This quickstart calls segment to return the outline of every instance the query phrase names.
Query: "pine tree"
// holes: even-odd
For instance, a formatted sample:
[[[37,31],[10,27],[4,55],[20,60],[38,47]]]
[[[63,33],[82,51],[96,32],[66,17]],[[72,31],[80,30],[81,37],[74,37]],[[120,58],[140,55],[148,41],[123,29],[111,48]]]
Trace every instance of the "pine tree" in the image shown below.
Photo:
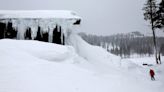
[[[164,0],[160,0],[162,1],[159,3],[159,6],[157,12],[157,16],[155,20],[157,20],[156,24],[156,28],[162,29],[163,28],[164,30]],[[160,61],[161,56],[160,55],[160,51],[157,53],[159,54],[158,57],[159,62],[161,65],[161,59]]]
[[[161,0],[160,5],[159,3],[159,8],[157,12],[158,15],[156,19],[157,19],[156,27],[162,29],[160,28],[164,28],[164,0]]]
[[[150,21],[151,27],[153,34],[153,39],[155,51],[155,55],[156,63],[159,64],[158,62],[158,58],[157,55],[158,57],[157,52],[156,38],[155,31],[156,25],[155,25],[157,21],[156,19],[157,15],[157,10],[156,1],[154,0],[147,0],[147,4],[146,2],[144,9],[143,7],[144,13],[144,18],[145,20],[149,20]]]

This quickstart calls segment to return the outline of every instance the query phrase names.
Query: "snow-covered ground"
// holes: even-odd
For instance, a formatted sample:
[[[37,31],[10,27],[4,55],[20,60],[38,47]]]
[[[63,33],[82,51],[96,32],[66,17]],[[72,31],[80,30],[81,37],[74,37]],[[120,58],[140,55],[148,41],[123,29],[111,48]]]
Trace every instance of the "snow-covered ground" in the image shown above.
[[[99,47],[89,45],[78,36],[75,34],[71,34],[70,38],[68,39],[70,46],[57,45],[57,44],[26,40],[27,41],[21,40],[12,40],[6,39],[0,40],[0,92],[164,92],[164,64],[157,66],[155,65],[150,67],[142,66],[142,62],[150,62],[148,61],[154,62],[154,58],[140,58],[126,59],[120,60],[122,59],[107,52],[103,49]],[[156,72],[156,81],[151,81],[149,74],[149,68],[153,68]],[[162,56],[162,60],[164,59]]]

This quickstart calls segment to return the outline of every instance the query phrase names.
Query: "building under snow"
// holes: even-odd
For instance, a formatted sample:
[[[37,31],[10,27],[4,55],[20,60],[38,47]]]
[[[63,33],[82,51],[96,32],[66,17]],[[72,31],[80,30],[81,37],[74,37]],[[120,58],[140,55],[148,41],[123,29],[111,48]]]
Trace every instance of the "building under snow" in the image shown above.
[[[76,29],[77,26],[80,25],[81,19],[80,17],[76,15],[77,14],[71,11],[57,10],[58,11],[48,10],[36,10],[28,11],[30,10],[23,11],[7,10],[1,10],[0,13],[0,39],[6,38],[13,39],[19,39],[24,40],[22,39],[37,40],[42,41],[55,43],[60,44],[65,44],[66,41],[68,36],[69,36],[69,33]]]

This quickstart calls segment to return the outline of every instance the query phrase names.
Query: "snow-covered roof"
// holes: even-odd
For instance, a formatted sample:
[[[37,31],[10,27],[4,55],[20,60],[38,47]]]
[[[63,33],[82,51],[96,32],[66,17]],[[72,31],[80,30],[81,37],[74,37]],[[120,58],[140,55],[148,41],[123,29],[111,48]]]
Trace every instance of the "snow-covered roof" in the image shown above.
[[[78,19],[82,19],[78,16],[77,16],[75,12],[66,10],[0,10],[0,19],[5,18],[57,18],[72,19],[76,18]]]

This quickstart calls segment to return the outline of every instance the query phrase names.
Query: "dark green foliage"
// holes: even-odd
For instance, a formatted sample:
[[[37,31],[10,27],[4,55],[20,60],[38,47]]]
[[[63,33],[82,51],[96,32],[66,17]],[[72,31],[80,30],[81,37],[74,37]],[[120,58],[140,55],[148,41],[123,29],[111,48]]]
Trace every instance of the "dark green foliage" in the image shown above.
[[[155,24],[156,20],[155,19],[157,16],[157,8],[156,1],[154,0],[147,0],[147,4],[146,2],[144,9],[143,7],[144,13],[144,18],[145,20],[149,20],[151,25],[152,25],[153,30],[155,28]]]
[[[157,12],[157,14],[156,21],[157,19],[156,26],[158,28],[164,28],[164,0],[161,0],[160,5],[159,3],[159,8]]]

